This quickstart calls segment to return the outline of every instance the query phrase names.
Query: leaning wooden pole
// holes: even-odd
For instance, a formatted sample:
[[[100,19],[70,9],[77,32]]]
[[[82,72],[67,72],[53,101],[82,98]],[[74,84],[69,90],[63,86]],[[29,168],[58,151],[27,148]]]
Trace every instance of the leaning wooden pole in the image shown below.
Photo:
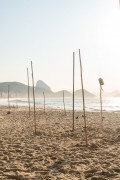
[[[10,86],[8,84],[8,114],[10,114],[10,100],[9,102],[10,96]]]
[[[65,106],[64,93],[64,89],[63,91],[63,100],[64,112],[65,116],[66,114]]]
[[[35,93],[34,82],[33,69],[32,60],[31,63],[31,67],[32,77],[33,91],[33,95],[34,109],[34,123],[35,133],[36,135],[36,122],[35,109]]]
[[[81,76],[81,80],[82,92],[83,106],[83,113],[84,121],[84,125],[85,127],[84,126],[85,130],[85,135],[86,147],[88,145],[87,134],[87,129],[86,118],[85,105],[84,91],[83,81],[82,68],[82,64],[81,57],[80,48],[79,51],[79,57],[80,63],[80,67],[81,73],[80,71]]]
[[[30,116],[30,97],[29,84],[29,72],[27,67],[27,73],[28,85],[28,100],[29,112],[29,118]]]
[[[74,83],[75,69],[75,53],[73,51],[73,125],[72,129],[74,132]]]

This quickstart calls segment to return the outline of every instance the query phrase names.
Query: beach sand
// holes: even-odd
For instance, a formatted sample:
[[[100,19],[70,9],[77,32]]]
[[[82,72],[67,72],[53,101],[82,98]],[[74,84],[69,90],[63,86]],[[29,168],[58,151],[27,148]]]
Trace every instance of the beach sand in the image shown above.
[[[35,136],[34,131],[33,110],[32,108],[31,117],[28,116],[28,107],[11,108],[11,113],[7,115],[8,107],[0,107],[0,179],[23,180],[29,179],[43,180],[41,179],[48,180],[109,180],[113,179],[116,180],[120,180],[120,112],[104,112],[103,115],[104,117],[102,126],[99,112],[86,112],[87,127],[88,141],[88,146],[85,145],[84,120],[80,111],[75,111],[75,129],[73,133],[72,129],[72,111],[67,111],[65,115],[63,110],[59,109],[53,109],[47,108],[45,114],[43,110],[44,109],[36,108],[36,115],[37,133]]]

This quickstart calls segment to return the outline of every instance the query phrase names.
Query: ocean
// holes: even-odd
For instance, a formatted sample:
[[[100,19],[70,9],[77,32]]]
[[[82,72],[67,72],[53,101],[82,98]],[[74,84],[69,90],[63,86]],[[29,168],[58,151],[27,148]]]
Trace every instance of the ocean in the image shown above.
[[[103,111],[110,111],[114,112],[116,111],[120,111],[120,98],[110,97],[106,97],[104,98],[103,99]],[[85,103],[86,111],[97,112],[95,111],[100,111],[100,102],[99,98],[95,97],[96,98],[87,98],[85,99]],[[45,103],[46,106],[54,108],[64,108],[63,103],[63,99],[61,98],[46,98]],[[16,98],[18,99],[13,98],[15,99],[10,99],[10,105],[13,106],[28,106],[28,102],[27,99],[23,98]],[[82,98],[75,98],[75,109],[78,110],[82,110]],[[71,110],[72,108],[72,98],[65,98],[65,107],[66,109]],[[41,99],[36,98],[36,106],[39,107],[39,106],[42,107],[44,106],[44,100],[43,98],[39,98]],[[6,99],[2,99],[1,97],[0,101],[0,105],[5,105],[5,107],[8,103],[8,100]],[[34,100],[30,99],[31,106],[33,105],[33,101]]]

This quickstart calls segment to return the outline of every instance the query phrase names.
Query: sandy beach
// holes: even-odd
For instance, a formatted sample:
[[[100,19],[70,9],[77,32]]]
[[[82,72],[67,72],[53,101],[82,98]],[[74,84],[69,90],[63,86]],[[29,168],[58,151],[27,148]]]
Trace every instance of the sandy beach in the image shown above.
[[[47,108],[45,114],[43,110],[44,109],[36,108],[36,115],[37,133],[35,136],[34,132],[33,109],[29,118],[28,107],[11,108],[11,113],[7,115],[8,107],[0,107],[0,179],[23,180],[30,180],[32,179],[41,180],[108,180],[114,179],[115,180],[120,180],[120,112],[104,112],[103,114],[104,118],[103,122],[103,126],[101,126],[100,112],[87,112],[86,115],[87,124],[88,142],[87,148],[85,144],[84,122],[81,111],[75,111],[75,129],[76,130],[72,131],[72,111],[67,111],[65,115],[63,110],[59,109],[53,109]]]

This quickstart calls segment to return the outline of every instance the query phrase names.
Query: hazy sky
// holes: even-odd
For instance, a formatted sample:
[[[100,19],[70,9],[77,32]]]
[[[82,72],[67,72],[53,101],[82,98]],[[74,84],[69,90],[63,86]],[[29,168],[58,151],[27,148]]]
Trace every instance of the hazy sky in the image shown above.
[[[111,91],[115,89],[120,90],[120,15],[119,0],[0,0],[0,82],[9,81],[18,81],[27,84],[27,68],[28,66],[31,76],[30,61],[33,60],[35,82],[40,79],[44,81],[49,85],[50,85],[53,91],[61,90],[63,89],[72,90],[72,74],[73,52],[74,50],[76,55],[75,64],[75,89],[81,88],[80,77],[80,68],[78,56],[78,50],[80,47],[84,73],[83,75],[84,79],[84,88],[90,91],[99,91],[98,78],[102,77],[105,83],[104,88],[105,91]]]

